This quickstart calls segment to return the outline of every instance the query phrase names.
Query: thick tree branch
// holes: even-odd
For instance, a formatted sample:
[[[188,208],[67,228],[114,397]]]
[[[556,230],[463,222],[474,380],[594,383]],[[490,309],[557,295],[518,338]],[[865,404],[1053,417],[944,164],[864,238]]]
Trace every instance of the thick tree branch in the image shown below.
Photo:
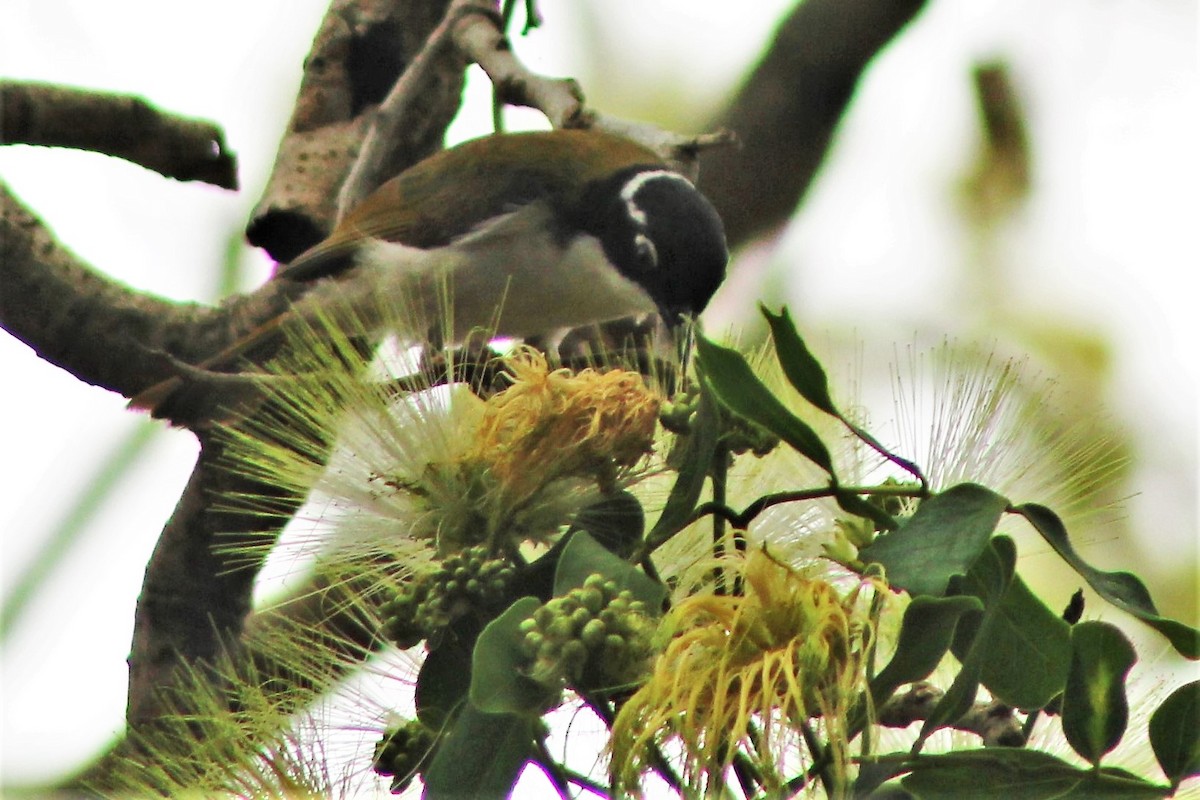
[[[281,283],[269,283],[254,293],[232,297],[217,307],[169,301],[132,289],[99,273],[58,242],[46,225],[0,182],[0,327],[31,347],[41,358],[68,371],[80,380],[130,397],[152,384],[176,374],[171,357],[189,362],[216,351],[289,308],[296,295],[296,287]]]
[[[807,0],[799,4],[777,30],[773,43],[731,104],[712,122],[711,129],[732,129],[743,146],[739,149],[717,147],[701,156],[700,186],[722,215],[730,243],[737,245],[777,227],[790,217],[821,165],[832,137],[859,80],[872,58],[925,6],[925,0]]]
[[[336,191],[358,150],[360,137],[375,105],[419,50],[442,15],[445,0],[335,0],[323,23],[306,64],[305,80],[268,189],[247,234],[280,258],[288,258],[312,244],[332,222]],[[267,518],[251,512],[232,513],[213,499],[241,496],[276,497],[276,490],[231,473],[222,462],[222,442],[201,432],[201,454],[196,469],[150,560],[136,614],[127,713],[131,724],[139,727],[172,710],[162,705],[162,688],[177,683],[179,664],[210,665],[240,652],[242,627],[250,606],[252,585],[260,564],[233,563],[221,552],[240,537],[255,534],[259,544],[276,533]],[[440,144],[444,129],[457,107],[459,82],[448,93],[441,83],[422,103],[421,123],[395,143],[389,161],[397,172]],[[239,302],[253,302],[256,297],[293,301],[286,288],[289,282],[273,281]],[[238,315],[236,306],[222,310],[232,320],[223,331],[228,344],[251,315]],[[275,510],[283,520],[302,498],[278,496]]]
[[[106,154],[132,162],[171,178],[186,181],[198,180],[227,189],[237,189],[236,157],[227,149],[221,129],[213,123],[162,112],[139,97],[37,83],[0,80],[0,144],[22,144],[72,148]]]
[[[141,344],[144,331],[158,328],[163,316],[174,316],[189,331],[201,326],[213,310],[196,304],[179,306],[135,291],[93,270],[56,240],[50,230],[0,182],[0,319],[0,326],[30,347],[43,359],[64,369],[82,381],[128,395],[154,372],[155,356]]]
[[[416,57],[445,12],[449,0],[334,0],[318,31],[305,65],[299,96],[266,190],[246,227],[249,243],[262,247],[278,262],[286,262],[328,235],[337,217],[337,195],[360,151],[364,136],[376,117],[380,103]],[[445,130],[460,106],[464,64],[454,59],[438,59],[421,86],[421,90],[403,124],[373,158],[377,159],[379,175],[387,178],[440,148]]]
[[[288,496],[275,487],[253,481],[230,470],[224,462],[222,444],[206,439],[188,483],[151,556],[137,605],[130,661],[127,720],[134,729],[152,723],[163,713],[164,688],[174,686],[187,675],[179,672],[181,664],[199,668],[215,665],[227,657],[237,662],[243,622],[250,609],[253,584],[259,566],[247,563],[245,555],[230,555],[227,550],[243,540],[258,546],[265,519],[252,510],[232,511],[229,502],[214,502],[214,498],[238,496],[245,493],[272,499],[273,511],[285,516],[302,499]]]
[[[338,193],[337,215],[339,219],[394,173],[390,168],[396,140],[403,139],[405,131],[420,124],[421,113],[429,95],[444,81],[444,72],[461,76],[466,65],[453,46],[451,35],[455,22],[464,11],[463,3],[452,0],[444,16],[380,104],[364,136],[361,149]]]

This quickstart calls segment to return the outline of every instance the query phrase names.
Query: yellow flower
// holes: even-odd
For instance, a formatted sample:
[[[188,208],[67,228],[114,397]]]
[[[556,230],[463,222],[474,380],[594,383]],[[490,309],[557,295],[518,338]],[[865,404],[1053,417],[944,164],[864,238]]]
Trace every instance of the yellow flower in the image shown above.
[[[683,746],[685,780],[699,791],[706,777],[720,778],[740,748],[763,774],[768,791],[782,788],[783,758],[799,749],[802,729],[818,716],[830,742],[843,744],[851,703],[865,683],[863,671],[864,652],[873,634],[865,612],[858,608],[858,589],[845,599],[826,581],[809,578],[756,550],[738,564],[747,591],[742,595],[694,595],[679,602],[663,622],[670,638],[647,683],[624,705],[613,726],[611,770],[616,784],[635,787],[642,771],[652,763],[651,751],[677,738]],[[844,776],[847,756],[844,749],[833,752],[835,774]]]
[[[566,369],[550,370],[544,354],[524,346],[505,359],[511,386],[488,400],[475,442],[463,460],[483,462],[504,490],[507,504],[519,504],[541,487],[567,476],[594,476],[604,489],[610,487],[618,468],[632,466],[651,449],[661,398],[649,390],[639,373],[616,369],[604,373],[589,368],[576,373]]]
[[[353,337],[333,329],[313,332],[276,371],[265,386],[272,402],[228,429],[231,468],[309,502],[296,518],[308,521],[301,546],[356,561],[372,554],[409,564],[431,542],[442,555],[467,547],[504,541],[509,547],[555,534],[580,509],[617,484],[652,447],[661,397],[635,371],[551,369],[544,355],[529,347],[518,347],[503,360],[508,387],[482,400],[463,385],[431,386],[452,374],[419,376],[402,395],[395,392],[388,372],[356,350]],[[270,497],[229,498],[246,507],[266,505]],[[274,536],[265,536],[259,551],[275,545]]]

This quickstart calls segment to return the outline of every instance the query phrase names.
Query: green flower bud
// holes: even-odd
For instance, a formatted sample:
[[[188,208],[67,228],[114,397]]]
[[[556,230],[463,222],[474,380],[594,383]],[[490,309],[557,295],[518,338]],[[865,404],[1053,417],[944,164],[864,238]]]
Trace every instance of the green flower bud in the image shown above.
[[[594,615],[600,612],[605,604],[605,596],[601,589],[597,587],[586,587],[582,589],[574,590],[578,595],[581,607],[585,609],[590,613]]]
[[[577,633],[581,631],[586,624],[593,619],[593,615],[589,612],[587,608],[581,607],[577,607],[571,614],[570,619],[573,632]]]
[[[617,658],[624,654],[627,648],[627,643],[625,638],[616,634],[609,634],[605,636],[603,644],[603,654],[606,659]]]
[[[565,672],[571,677],[576,677],[586,662],[588,655],[587,648],[580,640],[571,640],[562,645],[561,658]]]
[[[531,631],[526,633],[522,641],[522,653],[531,659],[537,657],[546,643],[546,638],[540,633],[536,631]]]
[[[545,635],[549,638],[560,642],[564,642],[573,638],[574,632],[574,627],[569,617],[554,617],[550,624],[544,627]]]
[[[592,619],[585,624],[580,632],[579,638],[588,649],[594,651],[603,644],[608,633],[608,629],[604,622],[598,619]]]

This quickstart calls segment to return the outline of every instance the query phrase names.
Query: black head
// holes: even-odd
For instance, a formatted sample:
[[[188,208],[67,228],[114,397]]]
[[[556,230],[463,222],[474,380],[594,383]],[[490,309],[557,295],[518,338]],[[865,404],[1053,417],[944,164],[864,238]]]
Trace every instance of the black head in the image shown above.
[[[711,203],[683,176],[654,165],[630,167],[591,185],[584,194],[577,210],[576,225],[600,240],[607,257],[626,277],[638,283],[651,295],[668,325],[677,323],[680,314],[697,314],[702,311],[724,279],[728,255],[722,221]]]

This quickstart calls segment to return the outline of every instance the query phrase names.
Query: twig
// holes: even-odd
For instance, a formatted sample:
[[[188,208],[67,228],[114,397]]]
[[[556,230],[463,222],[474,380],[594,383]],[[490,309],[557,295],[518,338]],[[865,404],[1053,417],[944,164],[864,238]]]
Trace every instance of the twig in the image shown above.
[[[337,217],[337,196],[360,152],[364,137],[377,109],[408,65],[414,61],[445,12],[448,0],[332,0],[305,60],[300,90],[267,186],[246,228],[249,242],[266,250],[277,261],[285,263],[327,235]],[[431,78],[421,88],[417,112],[405,115],[407,126],[380,144],[380,182],[441,148],[445,129],[460,107],[464,74],[460,60],[439,60]]]
[[[570,779],[562,765],[554,759],[546,744],[545,739],[539,738],[537,743],[538,757],[535,763],[542,768],[543,772],[551,782],[562,800],[570,800]]]
[[[608,798],[609,794],[607,787],[592,779],[588,776],[577,771],[564,766],[562,768],[563,774],[569,782],[579,786],[584,789],[604,798]]]
[[[677,793],[683,796],[685,790],[683,780],[671,765],[659,747],[653,743],[648,743],[647,748],[647,759],[652,770]],[[615,720],[616,713],[612,706],[606,701],[576,688],[576,692],[583,701],[606,725],[611,730]]]
[[[921,488],[899,485],[882,485],[872,487],[852,486],[824,487],[775,493],[759,497],[740,512],[714,501],[707,502],[697,507],[683,527],[689,525],[710,514],[724,518],[734,529],[745,530],[756,517],[773,506],[787,503],[835,496],[841,493],[860,495],[874,494],[907,497],[920,497],[924,493]],[[663,543],[659,542],[654,547]]]
[[[985,746],[1000,746],[1019,747],[1025,744],[1025,737],[1011,707],[994,700],[987,702],[976,702],[968,712],[950,725],[954,728],[980,736]],[[942,690],[928,683],[914,683],[908,692],[891,697],[879,710],[877,723],[886,727],[906,727],[914,722],[927,719],[944,694]]]
[[[394,84],[377,109],[363,139],[361,148],[337,196],[337,218],[341,218],[390,176],[391,156],[402,131],[413,123],[413,117],[425,111],[420,102],[434,82],[446,57],[455,54],[453,34],[456,25],[465,15],[491,13],[490,4],[461,0],[454,0],[441,21],[429,35],[423,46]],[[462,64],[454,67],[461,70]]]
[[[0,144],[22,144],[79,149],[114,156],[181,181],[200,181],[227,189],[237,189],[237,157],[227,148],[221,128],[214,123],[161,111],[140,97],[40,83],[5,80],[0,82]]]
[[[485,72],[503,103],[539,109],[555,128],[590,127],[591,120],[584,106],[583,92],[573,79],[553,79],[534,73],[517,59],[502,27],[504,22],[493,4],[484,0],[455,0],[449,13],[458,15],[451,21],[454,43],[463,54]]]
[[[592,127],[629,138],[642,144],[660,156],[673,169],[695,182],[699,180],[700,166],[699,157],[702,152],[710,150],[736,150],[740,140],[735,132],[721,127],[709,133],[693,135],[681,134],[664,130],[648,123],[626,120],[620,118],[596,114],[593,118]]]
[[[810,754],[815,760],[807,775],[810,781],[814,771],[816,775],[820,780],[826,796],[830,798],[837,797],[833,779],[826,769],[832,759],[828,749],[821,744],[811,726],[805,721],[801,721],[799,725],[800,731]]]
[[[491,81],[500,99],[506,103],[534,108],[542,112],[554,128],[593,128],[629,138],[645,146],[667,162],[670,167],[693,180],[698,177],[698,154],[705,149],[730,146],[737,139],[728,131],[697,135],[687,135],[666,131],[652,124],[625,120],[600,114],[587,108],[582,90],[573,79],[549,78],[533,72],[520,62],[503,31],[503,20],[495,14],[494,4],[482,0],[456,0],[456,4],[477,13],[462,12],[454,22],[453,38],[455,44],[464,55],[483,69]]]

